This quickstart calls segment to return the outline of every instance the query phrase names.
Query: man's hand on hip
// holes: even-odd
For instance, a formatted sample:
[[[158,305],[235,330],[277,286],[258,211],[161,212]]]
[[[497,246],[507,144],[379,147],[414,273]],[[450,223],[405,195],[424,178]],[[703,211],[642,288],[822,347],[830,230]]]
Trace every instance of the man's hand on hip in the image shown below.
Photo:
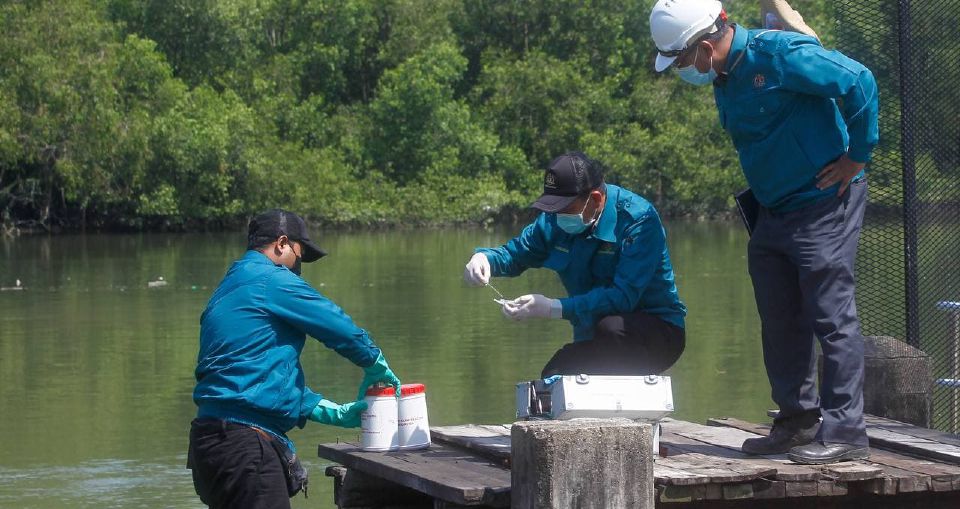
[[[830,187],[839,182],[840,186],[837,195],[842,196],[853,178],[863,170],[865,163],[861,163],[853,160],[845,153],[841,157],[825,166],[817,175],[818,179],[817,187],[822,190]]]

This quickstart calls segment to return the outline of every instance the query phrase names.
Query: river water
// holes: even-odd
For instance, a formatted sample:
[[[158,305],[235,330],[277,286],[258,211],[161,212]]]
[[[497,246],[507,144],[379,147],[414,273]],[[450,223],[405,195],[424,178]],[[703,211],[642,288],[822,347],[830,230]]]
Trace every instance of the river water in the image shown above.
[[[25,289],[0,291],[0,508],[201,507],[185,466],[188,425],[196,409],[191,398],[201,310],[230,262],[243,254],[242,233],[220,234],[67,235],[0,240],[0,287],[14,287],[18,278]],[[410,230],[383,232],[326,232],[315,236],[330,255],[316,264],[304,264],[304,277],[369,331],[402,381],[426,383],[431,425],[511,422],[514,415],[514,383],[536,377],[545,361],[572,336],[567,321],[512,322],[502,317],[491,290],[464,286],[461,273],[475,246],[497,246],[519,230],[518,226],[493,229]],[[733,416],[761,422],[771,403],[761,357],[758,320],[746,268],[746,233],[736,223],[667,221],[666,226],[680,294],[689,309],[686,352],[671,372],[677,418],[699,422],[713,416]],[[362,372],[318,342],[309,340],[302,359],[308,385],[330,399],[343,402],[354,397]],[[295,498],[294,507],[332,507],[332,483],[323,473],[328,462],[316,457],[316,443],[357,439],[357,432],[309,423],[306,428],[290,432],[311,474],[311,498]],[[496,280],[496,286],[509,297],[533,293],[562,296],[562,288],[552,272],[534,269],[517,278]]]

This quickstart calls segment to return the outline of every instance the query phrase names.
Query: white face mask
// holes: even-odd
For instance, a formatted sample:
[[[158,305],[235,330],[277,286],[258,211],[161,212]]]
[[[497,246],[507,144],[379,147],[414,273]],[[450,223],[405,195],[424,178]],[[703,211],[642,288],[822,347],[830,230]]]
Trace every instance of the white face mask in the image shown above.
[[[712,55],[710,58],[710,66],[708,72],[700,72],[695,65],[699,56],[700,51],[698,46],[696,50],[696,54],[694,62],[691,65],[681,68],[677,66],[676,71],[681,79],[691,84],[699,86],[711,83],[717,78],[717,73],[713,67]]]

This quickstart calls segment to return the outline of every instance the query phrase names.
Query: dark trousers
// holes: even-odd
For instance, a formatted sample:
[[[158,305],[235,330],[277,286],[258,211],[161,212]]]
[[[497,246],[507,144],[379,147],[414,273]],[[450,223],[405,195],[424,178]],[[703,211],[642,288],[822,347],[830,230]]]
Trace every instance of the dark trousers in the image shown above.
[[[202,502],[213,508],[254,508],[287,509],[291,508],[283,467],[278,454],[265,436],[250,427],[214,419],[195,419],[191,424],[188,465],[192,472],[195,489]]]
[[[607,316],[598,322],[592,339],[566,344],[547,362],[540,375],[544,378],[558,374],[571,375],[580,374],[603,375],[638,375],[659,374],[674,364],[683,352],[685,345],[685,330],[641,310],[629,313]]]
[[[866,201],[867,185],[864,180],[852,184],[842,197],[831,197],[799,210],[780,214],[761,209],[755,230],[749,242],[748,261],[762,327],[762,344],[765,364],[774,402],[779,406],[782,420],[818,412],[823,419],[817,441],[867,445],[863,412],[864,348],[855,304],[854,265]],[[816,359],[815,340],[819,340],[823,356],[823,368],[819,394],[816,387]]]

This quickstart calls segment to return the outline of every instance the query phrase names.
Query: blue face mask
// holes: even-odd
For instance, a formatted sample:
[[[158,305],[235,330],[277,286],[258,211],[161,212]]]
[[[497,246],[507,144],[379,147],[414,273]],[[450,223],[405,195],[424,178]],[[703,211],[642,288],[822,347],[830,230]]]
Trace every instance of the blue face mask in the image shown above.
[[[558,227],[559,227],[568,234],[575,235],[582,233],[596,221],[592,219],[588,222],[583,221],[582,215],[585,210],[589,200],[584,204],[584,208],[578,214],[570,214],[558,213],[556,219]]]
[[[709,72],[700,72],[696,67],[696,61],[699,56],[699,49],[698,47],[694,63],[688,66],[680,68],[676,68],[677,73],[681,79],[691,84],[699,86],[711,83],[717,78],[717,73],[713,67],[712,56],[711,58]]]
[[[301,275],[302,267],[302,257],[298,256],[297,256],[295,261],[293,267],[290,268],[291,272],[292,272],[297,275]]]
[[[295,256],[295,261],[292,267],[289,267],[289,270],[300,277],[302,270],[302,257],[299,255],[297,255],[295,249],[294,251],[292,243],[290,246],[292,251]],[[301,243],[300,245],[301,253],[303,248]]]

